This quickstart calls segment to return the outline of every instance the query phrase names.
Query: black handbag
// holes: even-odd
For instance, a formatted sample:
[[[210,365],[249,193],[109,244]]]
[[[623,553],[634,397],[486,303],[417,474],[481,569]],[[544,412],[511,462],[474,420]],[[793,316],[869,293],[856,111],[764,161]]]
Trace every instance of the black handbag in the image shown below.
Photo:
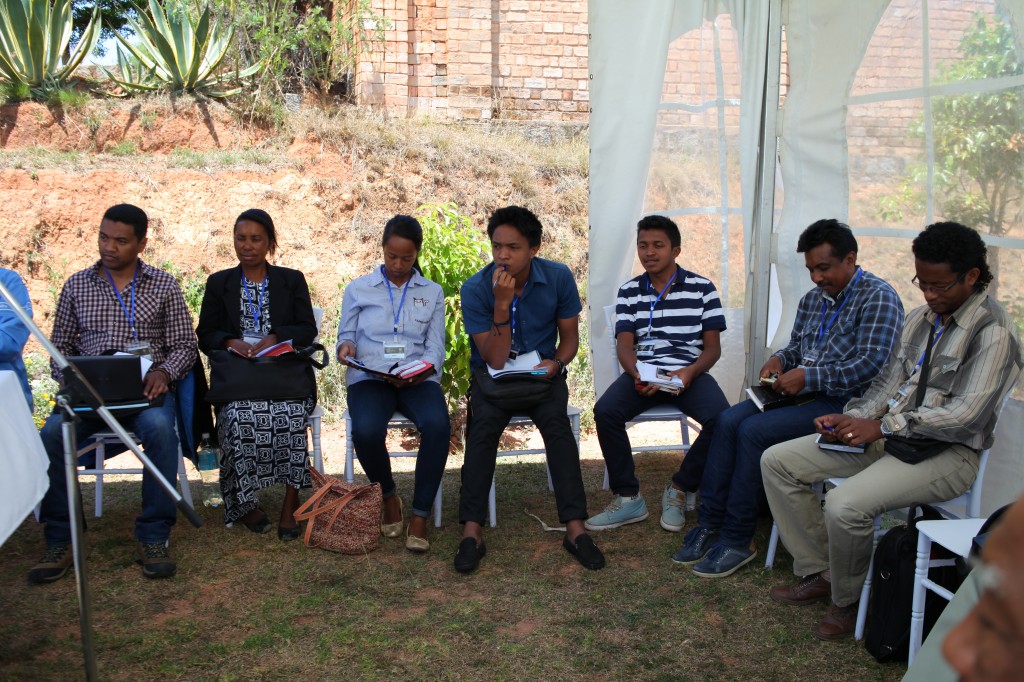
[[[939,454],[953,445],[953,443],[932,438],[909,438],[897,436],[887,436],[884,445],[884,451],[903,462],[909,464],[916,464]],[[923,402],[927,381],[935,330],[932,325],[929,335],[920,371],[921,376],[915,395],[915,409],[921,406]]]
[[[226,350],[216,350],[209,353],[210,375],[210,389],[206,396],[207,403],[224,403],[247,399],[264,399],[275,400],[316,398],[317,390],[314,369],[323,369],[329,362],[328,353],[322,344],[317,344],[274,357],[247,358]],[[319,352],[321,359],[315,357]]]
[[[506,411],[515,412],[532,408],[548,399],[552,390],[553,380],[562,376],[551,377],[536,375],[514,375],[495,379],[483,368],[474,370],[473,377],[473,388],[488,402]]]

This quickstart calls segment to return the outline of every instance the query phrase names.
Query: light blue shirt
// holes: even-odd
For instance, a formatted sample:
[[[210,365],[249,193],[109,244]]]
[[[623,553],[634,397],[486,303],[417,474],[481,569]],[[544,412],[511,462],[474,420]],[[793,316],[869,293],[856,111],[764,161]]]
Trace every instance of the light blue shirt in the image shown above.
[[[437,372],[426,380],[439,382],[445,355],[445,342],[444,295],[441,286],[414,272],[409,282],[404,304],[399,312],[403,288],[391,283],[391,297],[380,267],[370,273],[355,279],[345,288],[336,350],[346,340],[356,346],[355,358],[373,370],[388,371],[397,361],[384,358],[384,343],[393,341],[395,335],[394,326],[395,314],[399,313],[397,336],[405,345],[405,359],[396,363],[401,364],[415,360],[422,360],[433,364]],[[375,378],[350,366],[346,371],[346,385]]]
[[[33,408],[32,396],[25,365],[21,356],[29,335],[29,330],[19,319],[5,299],[0,295],[0,370],[14,371],[18,377],[31,412]],[[0,268],[0,280],[29,316],[32,316],[31,302],[25,285],[18,274],[8,269]]]

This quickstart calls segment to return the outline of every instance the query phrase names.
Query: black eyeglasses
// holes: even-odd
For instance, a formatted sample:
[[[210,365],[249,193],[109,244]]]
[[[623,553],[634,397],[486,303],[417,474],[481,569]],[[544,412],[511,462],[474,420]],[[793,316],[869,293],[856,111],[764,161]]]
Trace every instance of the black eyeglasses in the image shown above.
[[[934,285],[922,284],[916,275],[910,282],[919,288],[922,292],[927,293],[930,291],[937,294],[945,293],[949,291],[964,280],[966,273],[962,273],[951,283],[947,285]]]

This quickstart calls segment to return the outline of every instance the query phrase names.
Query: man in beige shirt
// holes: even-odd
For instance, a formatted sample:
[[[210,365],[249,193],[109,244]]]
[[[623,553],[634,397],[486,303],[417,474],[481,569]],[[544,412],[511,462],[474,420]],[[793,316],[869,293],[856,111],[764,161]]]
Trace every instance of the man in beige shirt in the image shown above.
[[[768,448],[761,461],[765,491],[783,542],[794,559],[794,573],[803,577],[797,585],[774,587],[770,597],[783,604],[802,605],[829,600],[831,606],[813,633],[820,639],[838,639],[853,634],[860,593],[867,573],[873,546],[873,517],[885,511],[956,498],[971,486],[978,470],[978,451],[991,446],[1002,399],[1017,379],[1022,366],[1021,350],[1013,318],[984,291],[993,278],[986,262],[986,246],[976,231],[954,222],[931,224],[913,242],[916,275],[912,281],[923,293],[926,304],[909,313],[898,348],[863,396],[848,402],[843,413],[826,415],[815,420],[816,429],[823,439],[866,447],[862,454],[820,449],[813,434]],[[832,477],[849,477],[845,483],[829,492],[823,510],[809,484]],[[899,449],[899,439],[910,439],[918,454]],[[918,392],[922,374],[928,377],[923,390]]]

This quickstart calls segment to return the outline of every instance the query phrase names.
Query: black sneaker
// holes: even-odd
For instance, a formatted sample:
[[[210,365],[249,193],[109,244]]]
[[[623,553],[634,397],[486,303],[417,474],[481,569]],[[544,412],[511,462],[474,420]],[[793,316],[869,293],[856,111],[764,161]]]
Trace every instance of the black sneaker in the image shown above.
[[[605,559],[602,553],[588,534],[583,533],[576,537],[575,542],[571,541],[566,534],[563,539],[563,547],[578,560],[578,562],[586,568],[592,570],[599,570],[605,566]]]
[[[39,561],[29,572],[27,577],[30,584],[42,584],[57,581],[66,575],[73,564],[73,555],[69,544],[48,547],[44,555]]]
[[[138,555],[137,562],[141,564],[143,575],[148,578],[168,578],[174,576],[176,572],[176,563],[171,559],[166,543],[143,543],[139,542],[137,550]]]
[[[486,547],[483,541],[478,544],[474,538],[464,538],[459,545],[457,553],[454,559],[454,567],[458,572],[465,573],[469,573],[473,571],[478,567],[480,560],[486,553]]]

